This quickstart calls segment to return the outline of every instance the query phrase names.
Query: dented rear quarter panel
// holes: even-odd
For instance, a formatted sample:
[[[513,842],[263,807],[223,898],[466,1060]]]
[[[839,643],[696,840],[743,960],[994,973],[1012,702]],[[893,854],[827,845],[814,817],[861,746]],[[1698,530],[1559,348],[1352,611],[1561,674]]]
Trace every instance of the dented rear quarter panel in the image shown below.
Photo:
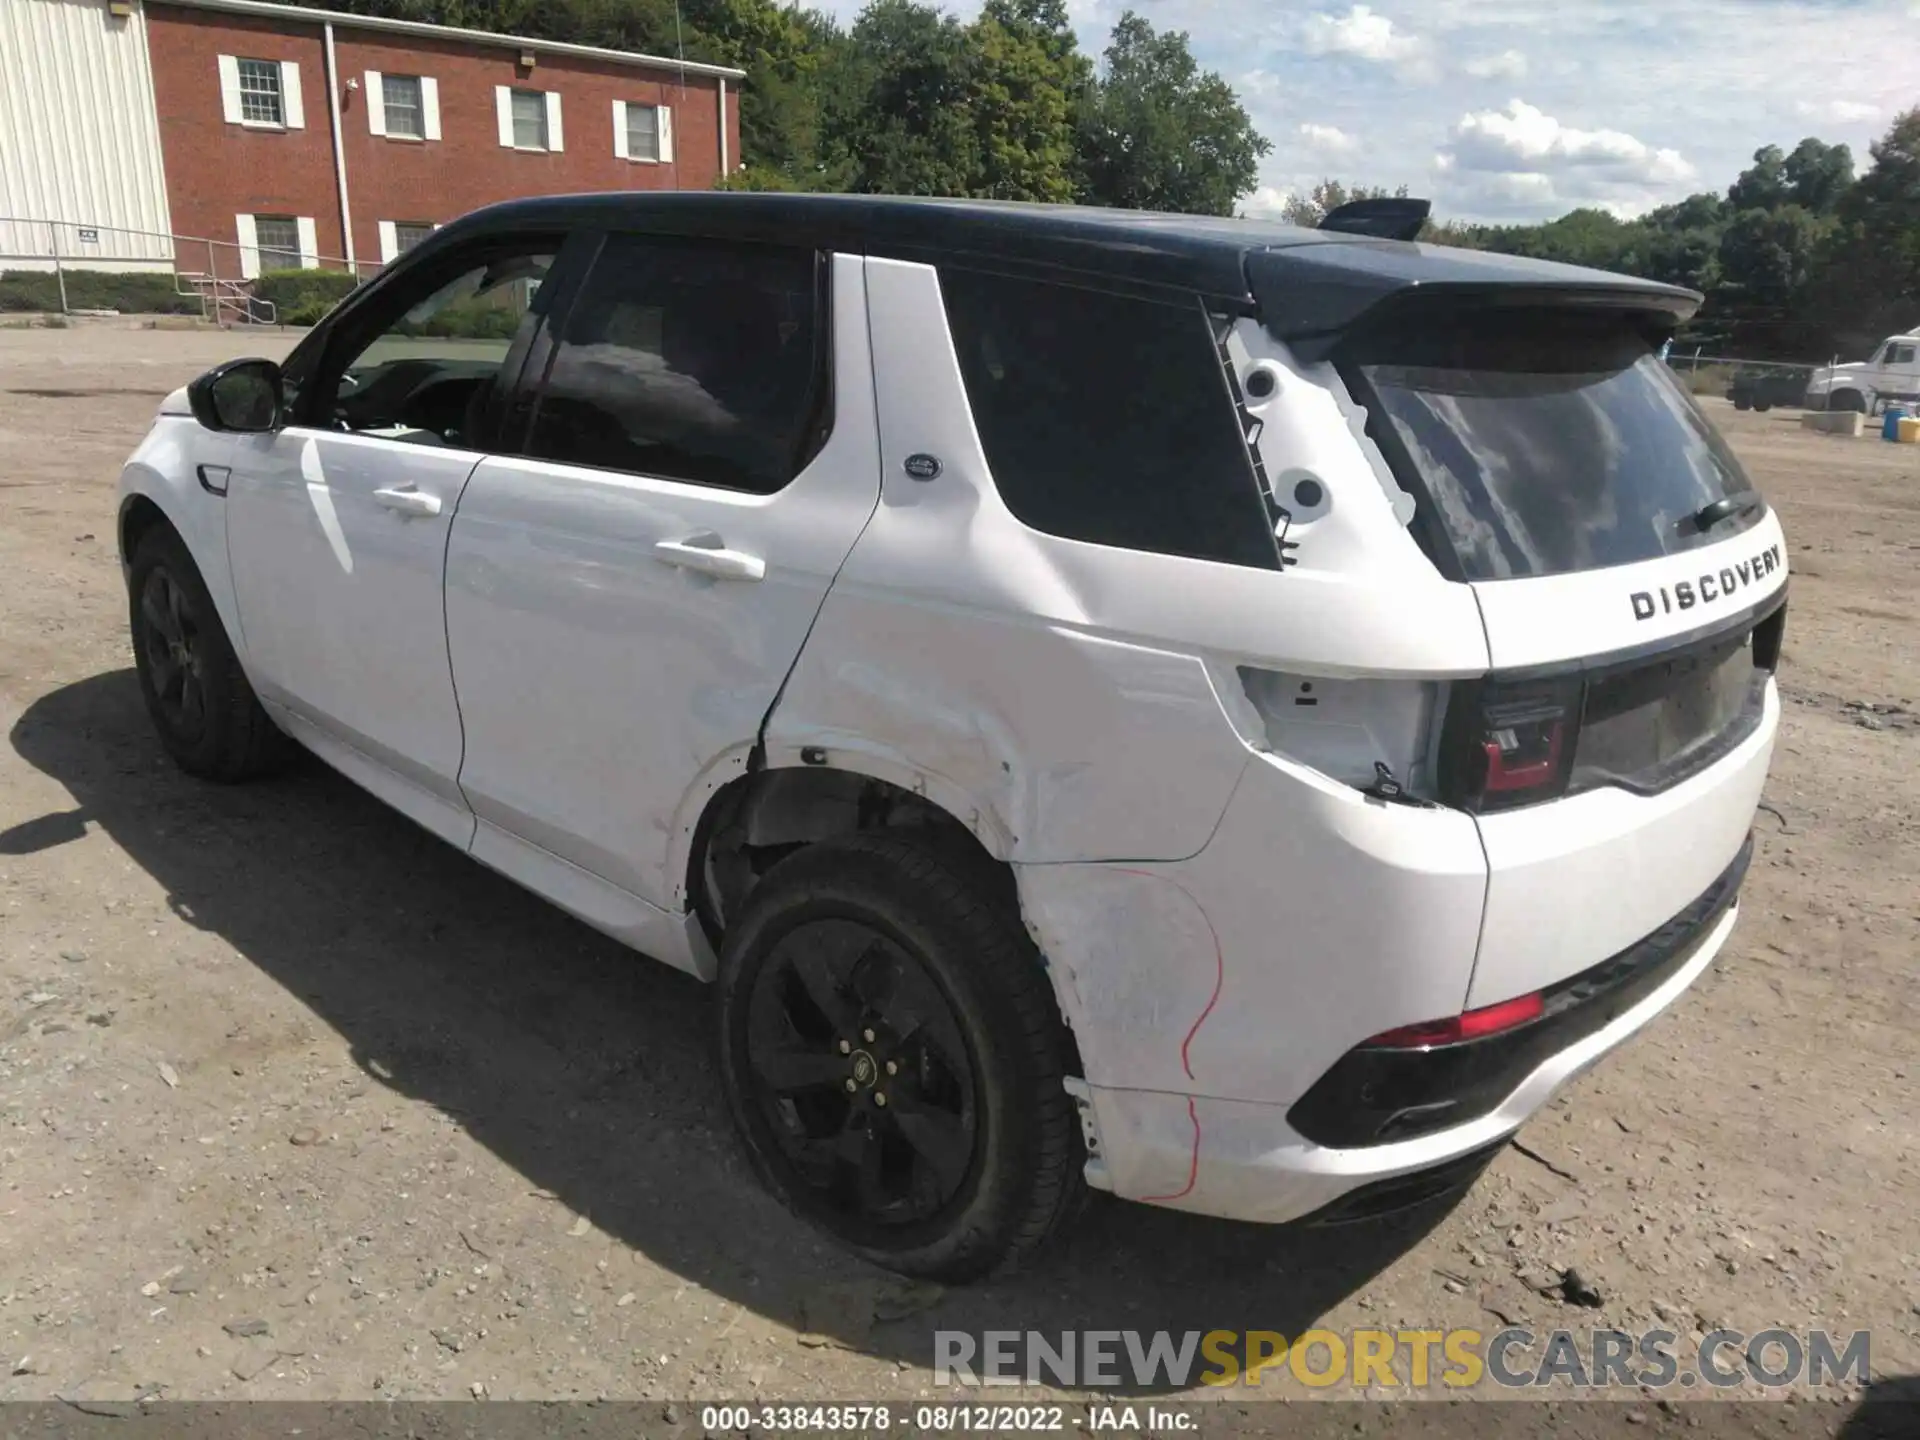
[[[1440,678],[1484,672],[1488,653],[1471,590],[1439,578],[1395,517],[1392,485],[1357,442],[1362,417],[1322,376],[1286,368],[1276,393],[1259,407],[1268,475],[1315,474],[1329,497],[1300,527],[1298,563],[1282,572],[1113,549],[1037,532],[1012,516],[993,484],[949,337],[936,271],[924,264],[868,259],[867,272],[882,471],[882,501],[839,574],[764,732],[768,765],[795,765],[816,746],[832,765],[889,779],[942,805],[1014,867],[1027,922],[1043,951],[1092,1085],[1275,1101],[1290,1099],[1360,1033],[1457,1009],[1466,995],[1485,884],[1485,865],[1470,816],[1388,807],[1270,753],[1235,669],[1245,663],[1309,674]],[[1228,345],[1236,368],[1286,357],[1255,331]],[[938,479],[910,479],[904,461],[921,453],[941,460]]]

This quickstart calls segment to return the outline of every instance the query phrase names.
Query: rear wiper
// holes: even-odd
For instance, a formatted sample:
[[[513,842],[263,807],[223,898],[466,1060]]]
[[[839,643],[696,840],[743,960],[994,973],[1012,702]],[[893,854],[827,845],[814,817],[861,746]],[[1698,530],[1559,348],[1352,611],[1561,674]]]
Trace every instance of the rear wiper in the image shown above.
[[[1707,504],[1686,519],[1696,532],[1704,532],[1729,519],[1745,515],[1761,508],[1762,502],[1757,495],[1729,496]]]

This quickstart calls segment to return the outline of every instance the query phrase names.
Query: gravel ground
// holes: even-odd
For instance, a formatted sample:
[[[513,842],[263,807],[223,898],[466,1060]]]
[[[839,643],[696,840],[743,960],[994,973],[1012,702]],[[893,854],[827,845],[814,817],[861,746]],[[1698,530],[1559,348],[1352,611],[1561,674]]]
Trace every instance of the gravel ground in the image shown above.
[[[1539,1327],[1871,1329],[1876,1374],[1920,1371],[1920,1210],[1916,1210],[1915,983],[1920,837],[1913,780],[1920,755],[1920,449],[1803,434],[1791,413],[1711,411],[1784,517],[1794,576],[1783,676],[1786,713],[1739,928],[1720,961],[1667,1016],[1538,1117],[1462,1202],[1418,1222],[1320,1231],[1240,1226],[1103,1202],[1035,1273],[948,1294],[893,1282],[846,1258],[786,1216],[748,1177],[717,1094],[702,987],[634,957],[441,845],[316,765],[265,786],[219,790],[177,774],[150,734],[133,681],[113,532],[115,474],[165,391],[233,352],[284,353],[288,338],[101,327],[0,331],[0,723],[11,742],[0,748],[0,1397],[397,1398],[907,1399],[932,1394],[932,1329]],[[1590,1307],[1565,1298],[1568,1267],[1588,1282]]]

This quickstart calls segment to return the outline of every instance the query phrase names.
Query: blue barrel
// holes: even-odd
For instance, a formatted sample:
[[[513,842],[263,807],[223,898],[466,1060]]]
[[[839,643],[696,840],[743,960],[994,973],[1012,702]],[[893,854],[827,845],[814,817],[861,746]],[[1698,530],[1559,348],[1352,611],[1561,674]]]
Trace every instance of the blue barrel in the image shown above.
[[[1899,422],[1907,416],[1906,410],[1899,406],[1888,406],[1884,413],[1882,439],[1889,441],[1899,441]]]

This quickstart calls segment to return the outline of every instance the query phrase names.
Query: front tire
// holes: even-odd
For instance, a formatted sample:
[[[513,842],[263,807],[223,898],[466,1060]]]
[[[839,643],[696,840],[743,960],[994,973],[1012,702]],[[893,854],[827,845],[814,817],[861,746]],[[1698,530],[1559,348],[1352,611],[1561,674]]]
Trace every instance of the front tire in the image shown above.
[[[1865,397],[1859,392],[1851,389],[1838,391],[1829,397],[1827,408],[1832,411],[1864,413],[1866,409]]]
[[[908,1275],[958,1283],[1017,1265],[1041,1248],[1083,1194],[1083,1149],[1075,1106],[1063,1088],[1070,1045],[1037,951],[1024,930],[1011,887],[982,855],[897,834],[869,834],[813,845],[781,862],[760,881],[725,936],[718,987],[719,1048],[723,1081],[737,1127],[756,1171],[787,1206],[875,1264]]]
[[[170,529],[158,526],[144,534],[135,547],[129,574],[130,623],[137,675],[144,702],[164,748],[182,769],[198,777],[221,782],[245,781],[284,768],[296,750],[262,710],[232,648],[213,601],[183,541]]]

